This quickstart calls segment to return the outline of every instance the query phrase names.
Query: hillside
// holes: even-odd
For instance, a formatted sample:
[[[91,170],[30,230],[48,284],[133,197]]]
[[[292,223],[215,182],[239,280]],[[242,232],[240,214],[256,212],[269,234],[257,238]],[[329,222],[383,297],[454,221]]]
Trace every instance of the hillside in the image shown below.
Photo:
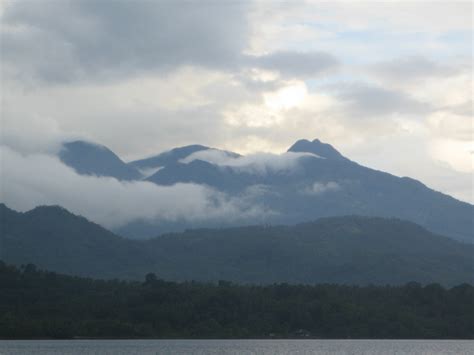
[[[474,281],[474,246],[453,241],[447,238],[435,235],[412,223],[392,219],[372,218],[352,216],[321,219],[314,222],[290,226],[261,227],[257,226],[235,228],[190,230],[183,233],[168,234],[145,241],[135,241],[121,238],[81,217],[76,216],[59,207],[40,207],[25,213],[18,213],[1,204],[0,260],[17,265],[29,263],[54,271],[77,275],[110,278],[116,277],[133,279],[140,278],[147,272],[154,272],[164,279],[214,281],[222,279],[247,283],[265,283],[282,282],[297,283],[400,284],[411,281],[426,283],[437,282],[448,285]]]
[[[143,255],[143,249],[140,244],[117,236],[100,226],[57,206],[41,206],[25,213],[18,213],[7,208],[4,204],[0,204],[0,260],[19,265],[31,262],[48,269],[70,274],[107,277],[114,277],[133,268],[134,260]]]

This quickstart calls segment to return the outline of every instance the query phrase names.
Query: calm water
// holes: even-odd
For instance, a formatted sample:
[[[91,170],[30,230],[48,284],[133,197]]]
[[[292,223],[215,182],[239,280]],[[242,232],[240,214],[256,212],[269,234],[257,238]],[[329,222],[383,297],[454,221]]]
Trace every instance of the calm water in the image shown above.
[[[336,354],[340,355],[353,354],[391,354],[396,355],[415,354],[419,355],[454,354],[474,354],[474,341],[442,341],[420,340],[63,340],[36,340],[32,341],[0,341],[0,355],[21,354],[55,354],[66,355],[89,354],[105,355],[146,354],[233,354],[266,354],[270,355],[287,354]]]

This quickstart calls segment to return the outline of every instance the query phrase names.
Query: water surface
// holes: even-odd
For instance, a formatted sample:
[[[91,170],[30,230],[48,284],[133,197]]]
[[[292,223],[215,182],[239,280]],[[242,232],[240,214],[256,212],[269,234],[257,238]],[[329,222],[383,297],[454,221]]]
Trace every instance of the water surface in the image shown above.
[[[408,354],[427,355],[450,354],[470,355],[474,354],[474,341],[444,340],[329,340],[27,340],[17,341],[0,341],[0,355],[20,354],[63,355],[95,354],[100,355],[157,354],[190,355],[219,354],[230,355],[260,354],[269,355],[292,354],[331,354],[338,355],[359,354],[376,355],[380,354],[397,355]]]

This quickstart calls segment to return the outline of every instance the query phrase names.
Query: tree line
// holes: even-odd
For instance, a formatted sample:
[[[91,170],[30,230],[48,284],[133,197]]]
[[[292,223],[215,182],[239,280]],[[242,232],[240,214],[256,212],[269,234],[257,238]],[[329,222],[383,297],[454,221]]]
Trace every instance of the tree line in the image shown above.
[[[185,282],[181,283],[164,281],[152,273],[146,275],[144,281],[99,280],[69,276],[39,270],[31,264],[17,268],[0,262],[0,338],[73,338],[77,337],[100,338],[349,338],[459,338],[474,339],[474,287],[468,283],[446,289],[438,284],[421,285],[413,282],[400,286],[352,286],[331,284],[307,285],[272,284],[268,285],[239,285],[224,281],[213,283]]]

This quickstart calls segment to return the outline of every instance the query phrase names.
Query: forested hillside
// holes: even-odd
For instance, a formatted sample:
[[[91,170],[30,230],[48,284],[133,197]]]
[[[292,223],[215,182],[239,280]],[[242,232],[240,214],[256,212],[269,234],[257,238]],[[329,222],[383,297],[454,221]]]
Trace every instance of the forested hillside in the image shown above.
[[[212,281],[223,279],[235,282],[260,284],[278,282],[300,283],[383,284],[401,284],[411,281],[426,283],[437,282],[447,286],[466,282],[474,282],[474,245],[464,244],[430,233],[418,225],[400,220],[351,216],[321,219],[314,222],[290,226],[253,226],[236,228],[191,230],[183,233],[163,235],[147,241],[134,241],[119,237],[99,226],[60,207],[40,207],[25,213],[19,213],[0,205],[0,260],[17,265],[33,263],[39,267],[58,272],[89,277],[139,279],[147,272],[154,272],[164,279],[180,281],[189,280]]]
[[[222,281],[217,284],[164,282],[152,274],[147,274],[145,282],[102,281],[66,276],[37,270],[32,264],[19,270],[0,262],[0,338],[42,338],[100,337],[127,338],[139,337],[162,338],[264,338],[268,337],[313,338],[403,338],[474,339],[474,288],[466,283],[446,290],[437,283],[423,287],[415,282],[396,287],[324,285],[311,286],[280,284],[264,286],[241,286]]]

